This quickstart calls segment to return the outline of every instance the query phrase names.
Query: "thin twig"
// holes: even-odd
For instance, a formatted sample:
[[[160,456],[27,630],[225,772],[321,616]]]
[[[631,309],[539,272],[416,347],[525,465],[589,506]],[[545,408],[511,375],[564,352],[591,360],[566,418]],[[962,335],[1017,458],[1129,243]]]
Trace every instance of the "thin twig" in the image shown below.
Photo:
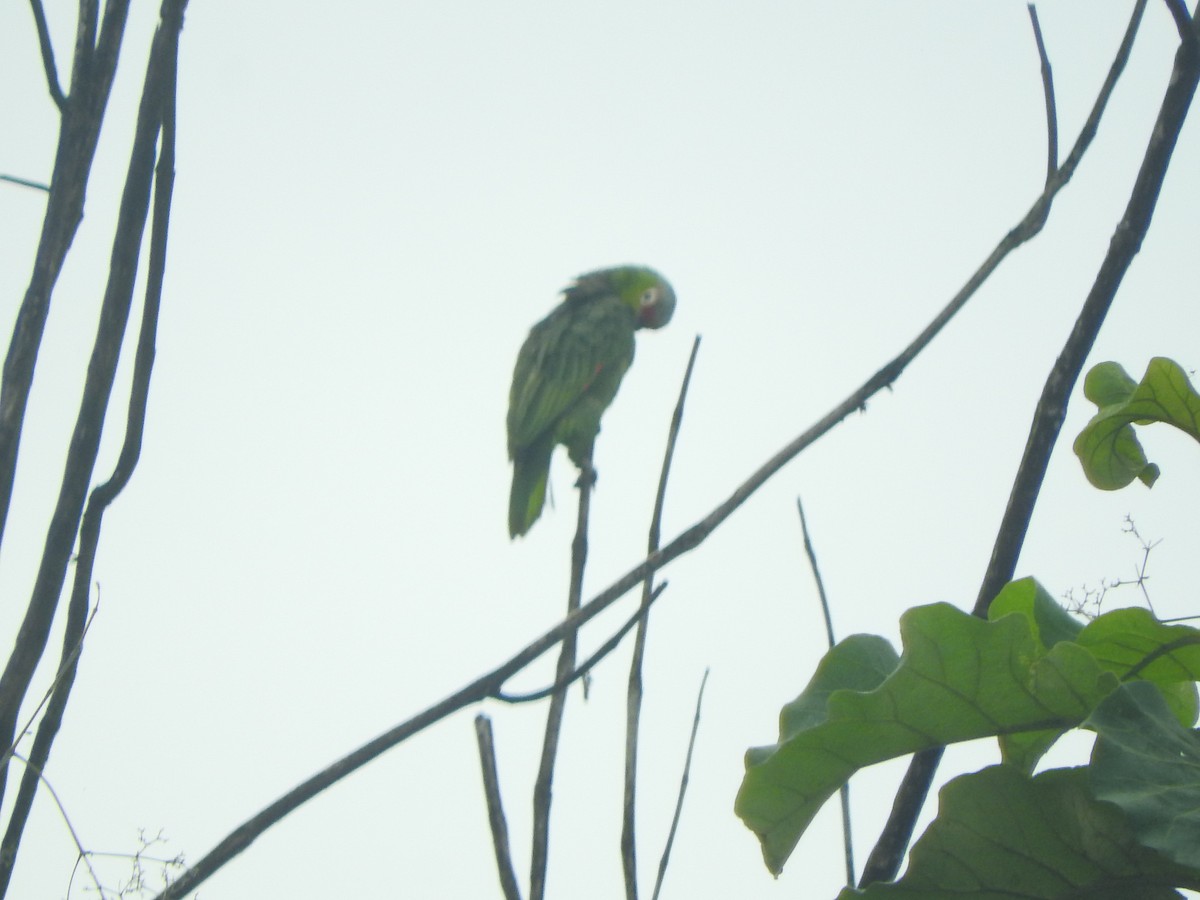
[[[623,802],[623,821],[620,847],[627,900],[637,900],[635,815],[638,741],[643,687],[642,674],[650,603],[657,594],[652,588],[652,577],[644,581],[636,635],[628,679]],[[648,555],[653,555],[659,548],[661,536],[661,522],[667,483],[681,422],[687,393],[701,341],[698,334],[694,340],[671,421],[648,536]]]
[[[513,865],[507,825],[499,786],[493,732],[490,718],[480,713],[475,719],[475,727],[488,814],[499,878],[506,900],[522,900]]]
[[[33,731],[33,723],[51,700],[60,684],[67,678],[69,672],[73,672],[76,661],[82,649],[83,642],[98,612],[98,602],[93,608],[80,633],[72,636],[72,642],[64,648],[64,657],[51,684],[44,693],[41,700],[26,718],[26,725],[18,731],[15,739],[0,757],[0,764],[6,763],[8,759],[13,757],[20,758],[15,751],[22,738]],[[39,727],[39,735],[43,729]],[[0,897],[4,893],[0,889]]]
[[[11,183],[42,191],[48,193],[50,190],[50,186],[44,183],[6,174],[0,174],[0,181]]]
[[[623,638],[644,616],[644,606],[639,606],[638,610],[631,616],[582,663],[577,666],[567,677],[556,680],[553,684],[536,691],[518,694],[498,691],[489,697],[510,704],[517,704],[537,701],[552,695],[587,675],[594,666],[615,649]],[[662,580],[650,594],[649,603],[653,604],[670,583]]]
[[[66,104],[66,99],[59,84],[54,54],[47,21],[41,0],[30,0],[31,9],[35,20],[41,54],[49,92],[56,106],[61,112]]]
[[[104,893],[98,876],[90,861],[91,854],[85,849],[60,797],[39,767],[35,766],[32,762],[18,754],[13,754],[14,758],[25,764],[28,770],[32,770],[36,778],[40,779],[55,804],[76,848],[79,860],[83,861],[97,890],[98,895],[103,897]]]
[[[675,838],[680,821],[685,794],[689,781],[693,753],[699,726],[702,701],[709,672],[706,668],[698,693],[695,712],[674,812],[668,834],[660,860],[652,896],[652,900],[658,900]]]
[[[828,646],[832,649],[836,643],[835,632],[833,627],[831,610],[815,555],[815,550],[812,544],[801,500],[797,496],[797,508],[801,524],[803,545],[818,592],[819,601],[826,630]]]
[[[1012,578],[1053,447],[1061,429],[1069,397],[1124,276],[1147,233],[1174,148],[1200,78],[1200,42],[1186,41],[1180,45],[1150,141],[1124,214],[1117,225],[1108,250],[1077,319],[1047,379],[1037,405],[1021,461],[972,613],[985,617],[989,605],[1004,584]],[[942,753],[939,747],[915,755],[900,794],[884,832],[865,870],[861,884],[894,879]]]
[[[1031,2],[1027,7],[1030,18],[1040,62],[1044,94],[1044,103],[1047,121],[1047,163],[1046,182],[1048,185],[1057,170],[1058,138],[1056,107],[1051,65],[1045,47],[1035,6]]]
[[[552,693],[548,711],[541,758],[534,786],[530,889],[530,900],[543,900],[548,862],[549,824],[553,778],[569,683],[575,668],[577,632],[572,631],[564,635],[556,671],[556,682],[565,685]],[[572,545],[572,563],[567,608],[568,617],[577,612],[581,606],[583,576],[588,550],[587,535],[591,491],[595,478],[590,449],[580,467],[579,488],[579,503],[576,532]]]
[[[831,609],[819,569],[801,500],[797,496],[797,506],[802,532],[803,545],[817,589],[826,630],[828,647],[832,649],[836,643],[835,632],[833,627]],[[844,782],[839,790],[842,816],[844,857],[846,870],[847,886],[852,887],[855,882],[855,867],[852,836],[849,785]]]

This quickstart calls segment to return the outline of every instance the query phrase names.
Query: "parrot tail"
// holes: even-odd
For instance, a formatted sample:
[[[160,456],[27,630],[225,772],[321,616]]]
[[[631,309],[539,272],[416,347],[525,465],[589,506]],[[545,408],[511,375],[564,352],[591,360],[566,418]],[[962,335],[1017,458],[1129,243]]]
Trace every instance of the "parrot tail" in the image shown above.
[[[523,536],[540,516],[544,503],[551,456],[554,444],[552,439],[548,438],[520,450],[513,460],[513,475],[509,511],[509,529],[511,538]]]

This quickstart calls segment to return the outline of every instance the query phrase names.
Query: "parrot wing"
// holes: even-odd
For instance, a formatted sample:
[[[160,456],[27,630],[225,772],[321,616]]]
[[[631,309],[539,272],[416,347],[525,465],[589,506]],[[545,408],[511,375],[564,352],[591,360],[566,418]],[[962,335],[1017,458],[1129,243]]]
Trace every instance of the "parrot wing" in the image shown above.
[[[608,382],[614,374],[612,393],[633,358],[635,319],[631,310],[614,295],[590,300],[584,304],[565,301],[532,329],[518,356],[511,389],[508,416],[508,449],[510,458],[545,436],[598,380]],[[612,395],[603,400],[606,407]]]

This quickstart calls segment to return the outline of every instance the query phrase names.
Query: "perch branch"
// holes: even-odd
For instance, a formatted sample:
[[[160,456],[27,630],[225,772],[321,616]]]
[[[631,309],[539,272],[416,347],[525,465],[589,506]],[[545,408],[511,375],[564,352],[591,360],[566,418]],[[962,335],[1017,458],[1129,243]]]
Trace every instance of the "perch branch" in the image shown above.
[[[553,691],[547,716],[542,753],[533,793],[533,828],[531,857],[530,900],[543,900],[548,863],[549,821],[552,798],[552,784],[569,683],[575,668],[577,632],[569,631],[563,638],[556,670],[556,683],[563,686]],[[567,607],[568,618],[580,609],[582,595],[582,583],[588,550],[587,535],[591,492],[595,479],[592,452],[590,447],[580,468],[577,526],[572,546],[572,562]]]

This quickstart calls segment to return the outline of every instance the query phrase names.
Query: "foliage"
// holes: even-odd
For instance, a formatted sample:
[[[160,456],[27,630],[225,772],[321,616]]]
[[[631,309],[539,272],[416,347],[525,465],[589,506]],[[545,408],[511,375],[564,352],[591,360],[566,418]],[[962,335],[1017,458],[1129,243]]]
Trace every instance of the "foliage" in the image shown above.
[[[971,898],[1178,897],[1176,887],[1200,887],[1200,744],[1197,734],[1200,629],[1162,623],[1143,608],[1114,609],[1086,623],[1073,618],[1032,578],[1007,584],[990,605],[986,622],[945,603],[913,608],[901,616],[901,655],[879,636],[857,635],[836,644],[823,659],[806,689],[781,711],[778,743],[749,750],[735,811],[759,838],[767,868],[778,874],[821,805],[860,768],[881,761],[966,740],[995,737],[1003,763],[953,779],[941,790],[938,816],[912,850],[904,877],[842,892],[841,897]],[[1199,438],[1200,401],[1178,364],[1157,358],[1137,385],[1114,362],[1097,365],[1087,377],[1087,396],[1101,408],[1074,445],[1092,482],[1110,488],[1153,477],[1131,426],[1166,421]],[[1090,764],[1032,774],[1045,753],[1063,734],[1076,728],[1095,732]]]
[[[1100,409],[1072,445],[1091,484],[1105,490],[1120,489],[1136,479],[1151,487],[1159,476],[1159,467],[1148,462],[1132,426],[1161,422],[1173,425],[1200,442],[1200,399],[1180,365],[1168,359],[1155,357],[1149,364],[1141,383],[1135,382],[1117,362],[1104,362],[1092,368],[1085,379],[1084,394]]]

